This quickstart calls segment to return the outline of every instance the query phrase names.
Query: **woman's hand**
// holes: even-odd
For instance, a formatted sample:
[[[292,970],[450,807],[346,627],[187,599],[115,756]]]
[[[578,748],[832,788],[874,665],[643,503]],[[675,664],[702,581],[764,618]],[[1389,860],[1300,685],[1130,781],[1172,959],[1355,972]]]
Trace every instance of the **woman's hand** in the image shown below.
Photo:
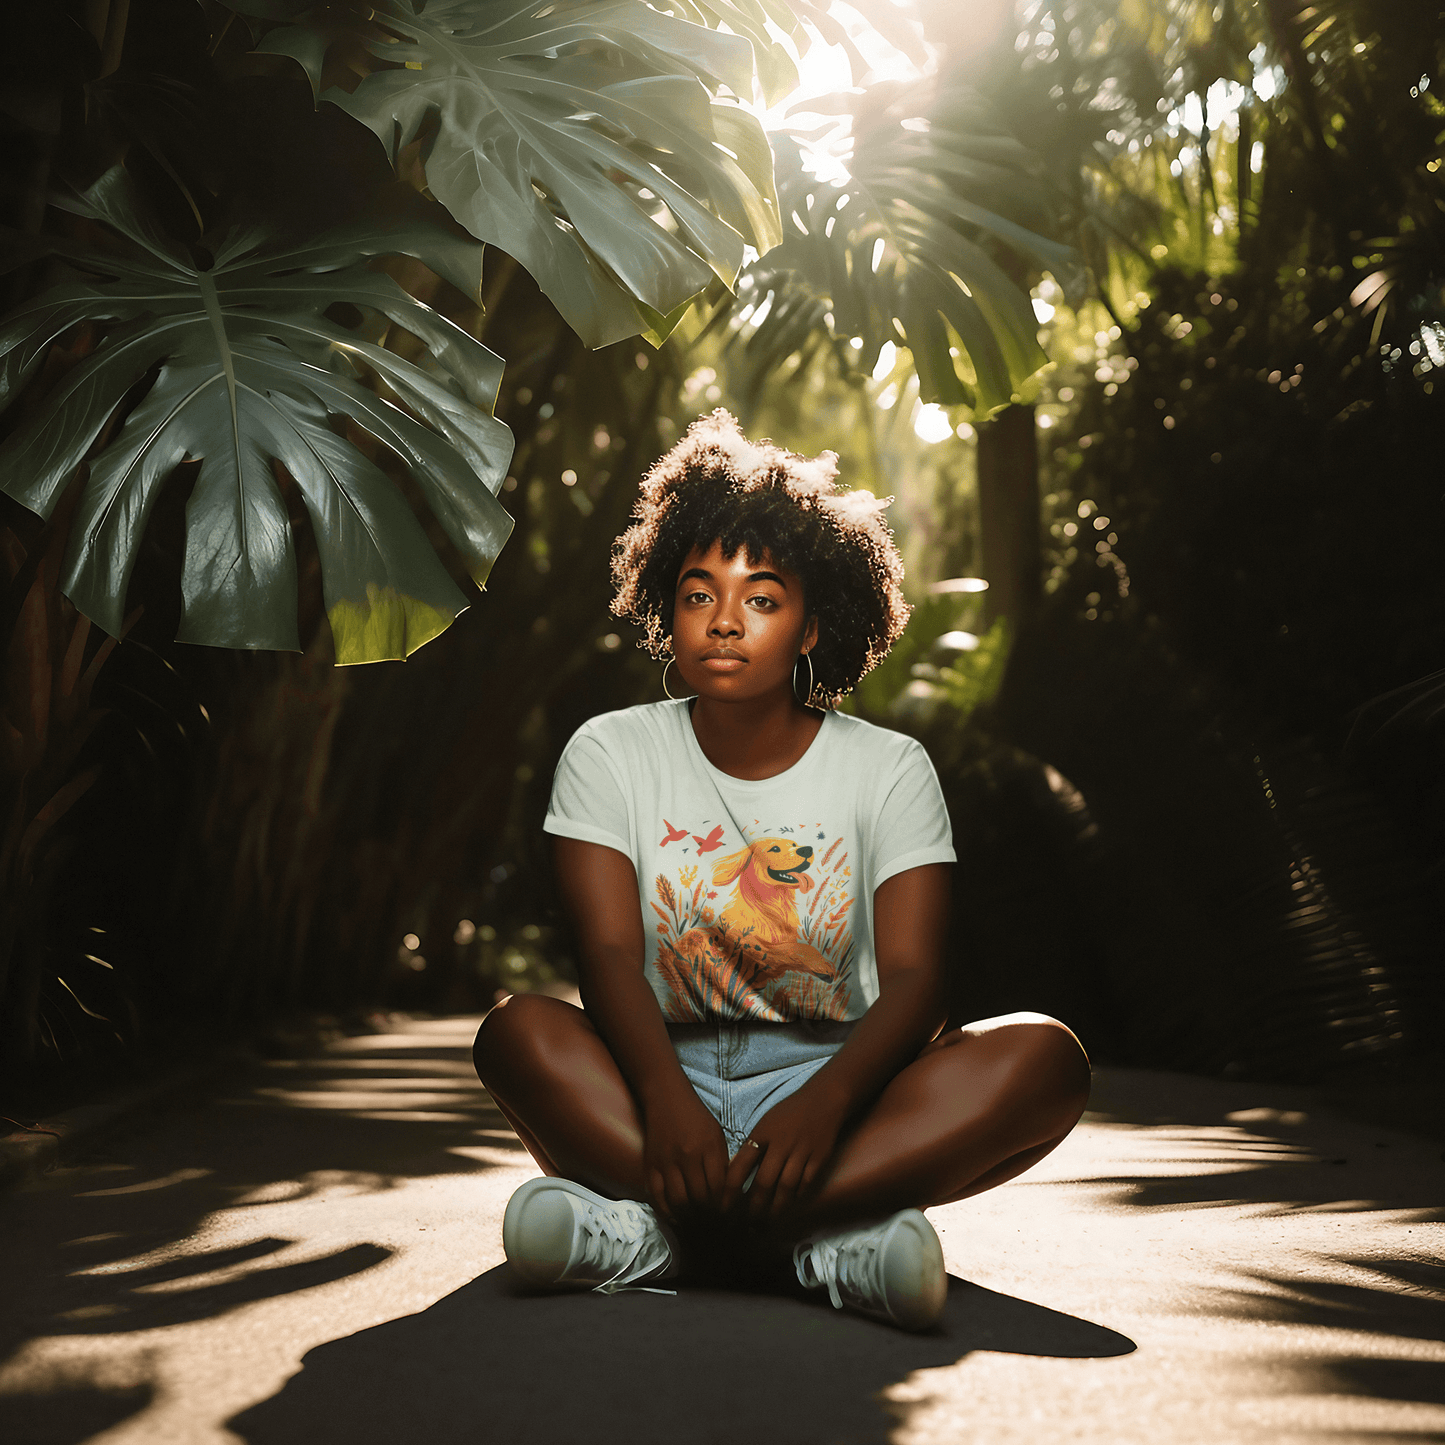
[[[679,1213],[720,1207],[728,1164],[726,1141],[721,1126],[686,1082],[682,1087],[668,1091],[661,1098],[647,1102],[644,1112],[644,1168],[653,1207],[670,1223],[675,1223]]]
[[[747,1211],[754,1220],[778,1219],[809,1191],[834,1154],[848,1112],[846,1099],[835,1091],[813,1086],[812,1081],[774,1106],[755,1126],[750,1136],[759,1147],[745,1143],[727,1169],[722,1198],[724,1211],[735,1206],[748,1174],[756,1164],[757,1173],[747,1197]]]

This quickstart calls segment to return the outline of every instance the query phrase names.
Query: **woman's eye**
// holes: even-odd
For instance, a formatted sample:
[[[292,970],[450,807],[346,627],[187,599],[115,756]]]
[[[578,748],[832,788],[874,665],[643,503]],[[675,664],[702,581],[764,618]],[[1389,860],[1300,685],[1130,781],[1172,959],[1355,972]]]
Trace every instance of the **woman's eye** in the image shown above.
[[[759,595],[750,599],[750,602],[760,607],[760,610],[770,610],[778,605],[775,600],[765,595]]]

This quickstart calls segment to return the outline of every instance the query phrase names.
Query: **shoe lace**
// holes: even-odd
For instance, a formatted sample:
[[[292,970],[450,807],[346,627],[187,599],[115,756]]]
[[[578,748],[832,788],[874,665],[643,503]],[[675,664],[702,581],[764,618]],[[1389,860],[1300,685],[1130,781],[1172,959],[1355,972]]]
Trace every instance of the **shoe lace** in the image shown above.
[[[814,1241],[800,1263],[799,1275],[805,1285],[824,1283],[834,1308],[843,1309],[845,1292],[854,1300],[871,1300],[880,1293],[876,1276],[879,1239],[876,1231],[860,1232],[850,1235]],[[805,1277],[804,1269],[813,1274],[811,1280]]]
[[[584,1260],[600,1272],[610,1270],[610,1277],[594,1287],[594,1292],[609,1294],[620,1292],[647,1292],[673,1296],[677,1291],[632,1284],[631,1279],[648,1276],[667,1262],[671,1253],[653,1219],[636,1204],[628,1202],[605,1209],[593,1206],[582,1223],[585,1231]]]

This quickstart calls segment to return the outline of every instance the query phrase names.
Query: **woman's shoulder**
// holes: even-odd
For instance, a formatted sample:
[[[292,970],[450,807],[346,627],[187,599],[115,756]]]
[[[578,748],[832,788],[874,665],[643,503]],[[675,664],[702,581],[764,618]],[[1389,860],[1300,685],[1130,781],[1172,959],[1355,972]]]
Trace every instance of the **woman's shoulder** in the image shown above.
[[[875,724],[848,713],[835,712],[830,714],[830,728],[834,748],[857,758],[866,758],[870,769],[890,770],[928,760],[926,751],[917,739],[893,729]]]
[[[686,702],[669,700],[629,707],[599,714],[587,720],[574,733],[568,744],[569,748],[583,741],[591,742],[610,754],[628,754],[639,748],[655,749],[675,740],[680,712]]]

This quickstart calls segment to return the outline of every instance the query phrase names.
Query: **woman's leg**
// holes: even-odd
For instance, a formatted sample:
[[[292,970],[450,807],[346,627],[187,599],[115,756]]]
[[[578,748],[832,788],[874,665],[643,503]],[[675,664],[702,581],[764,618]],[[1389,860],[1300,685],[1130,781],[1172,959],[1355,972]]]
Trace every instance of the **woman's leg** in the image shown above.
[[[819,1188],[785,1224],[791,1235],[961,1199],[1007,1181],[1043,1158],[1070,1132],[1083,1110],[1089,1091],[1088,1062],[1074,1035],[1061,1024],[1037,1014],[1015,1014],[977,1022],[942,1034],[892,1080],[844,1142]],[[579,1008],[541,995],[515,995],[491,1011],[478,1033],[474,1055],[479,1076],[544,1173],[575,1180],[611,1197],[646,1199],[641,1120],[629,1088],[605,1044]]]
[[[1087,1102],[1090,1080],[1088,1060],[1074,1035],[1060,1023],[1041,1015],[1021,1013],[976,1022],[940,1035],[888,1084],[872,1107],[845,1139],[817,1191],[785,1222],[791,1236],[882,1217],[909,1206],[922,1208],[962,1199],[1007,1181],[1043,1158],[1074,1128]]]
[[[613,1198],[646,1199],[641,1123],[631,1091],[605,1044],[582,1010],[564,1001],[540,995],[514,995],[497,1005],[484,1019],[473,1047],[477,1074],[545,1174],[572,1179]]]

